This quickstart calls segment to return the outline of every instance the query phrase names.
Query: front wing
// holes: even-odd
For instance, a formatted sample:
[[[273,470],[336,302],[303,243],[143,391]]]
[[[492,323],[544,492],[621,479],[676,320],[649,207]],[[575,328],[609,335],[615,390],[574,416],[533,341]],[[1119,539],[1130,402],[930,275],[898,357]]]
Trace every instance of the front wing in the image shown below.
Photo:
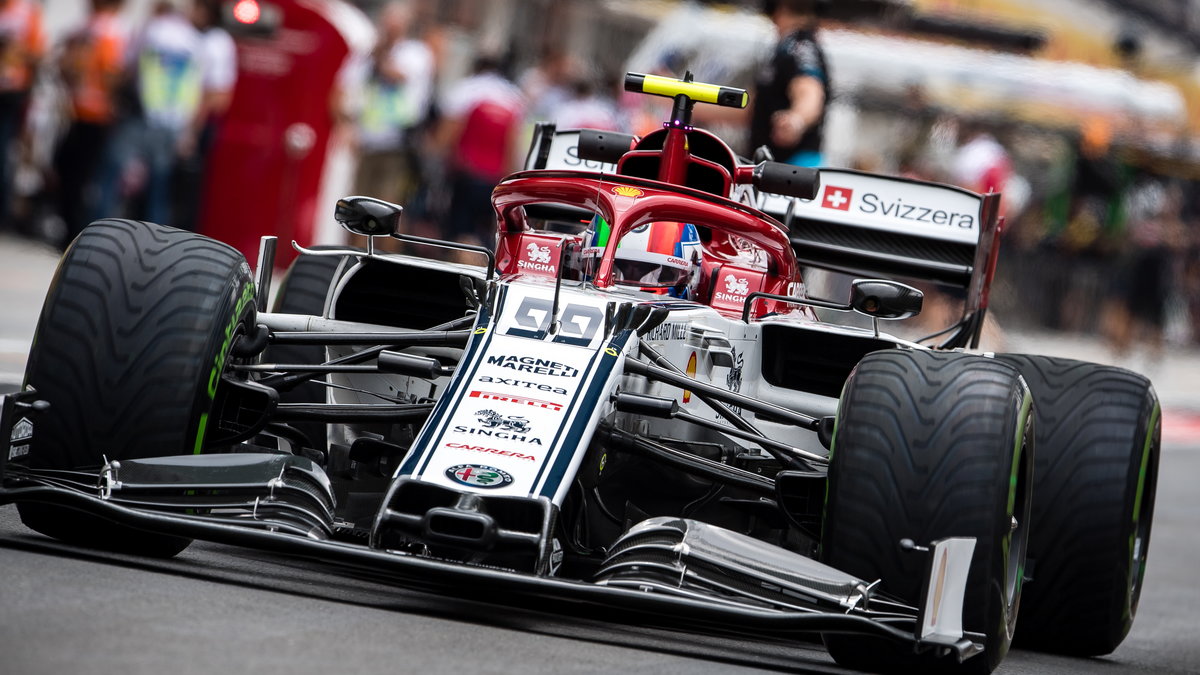
[[[887,619],[825,608],[783,609],[698,591],[695,585],[652,580],[624,584],[611,578],[599,583],[537,575],[337,541],[328,536],[334,526],[321,492],[323,474],[310,461],[289,456],[240,454],[164,458],[159,460],[113,462],[94,472],[41,472],[25,467],[38,409],[35,391],[0,397],[0,504],[39,502],[85,512],[135,529],[296,556],[383,573],[400,587],[558,612],[580,604],[617,613],[620,621],[712,633],[787,638],[814,633],[852,633],[876,636],[964,660],[982,651],[983,635],[961,632],[962,591],[971,559],[972,539],[944,539],[929,547],[925,598],[913,612],[889,612]],[[704,551],[695,542],[680,549],[695,549],[699,555],[678,561],[686,567],[679,576],[700,576]],[[734,555],[724,563],[744,569]],[[136,498],[118,498],[125,491]],[[205,477],[221,476],[218,483]]]

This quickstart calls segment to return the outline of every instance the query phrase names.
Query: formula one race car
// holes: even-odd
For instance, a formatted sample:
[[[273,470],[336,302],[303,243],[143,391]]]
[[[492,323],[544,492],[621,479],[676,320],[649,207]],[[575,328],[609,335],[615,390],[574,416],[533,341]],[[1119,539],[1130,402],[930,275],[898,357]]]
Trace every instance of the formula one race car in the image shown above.
[[[624,621],[701,631],[787,638],[819,633],[839,664],[874,670],[936,669],[985,673],[999,665],[1015,635],[1038,647],[1074,655],[1110,653],[1130,630],[1145,570],[1159,454],[1159,406],[1147,379],[1122,369],[1040,356],[966,354],[979,339],[998,247],[997,195],[844,170],[814,171],[736,155],[720,139],[689,124],[695,102],[744,108],[745,91],[632,73],[625,87],[674,99],[671,119],[644,138],[539,125],[525,169],[500,182],[492,197],[499,224],[496,249],[425,239],[401,232],[401,207],[363,196],[339,200],[335,217],[367,247],[302,250],[267,312],[276,248],[264,239],[255,274],[233,248],[198,235],[146,223],[104,219],[86,228],[63,257],[40,318],[23,391],[0,400],[0,503],[16,502],[25,525],[67,542],[156,556],[174,556],[196,538],[376,568],[403,585],[455,595],[478,591],[501,601],[615,609]],[[930,348],[880,332],[878,323],[919,313],[923,293],[891,277],[959,287],[967,297],[962,317]],[[845,302],[807,296],[801,265],[858,275]],[[376,236],[478,256],[479,266],[374,251]],[[829,319],[868,316],[868,327]]]

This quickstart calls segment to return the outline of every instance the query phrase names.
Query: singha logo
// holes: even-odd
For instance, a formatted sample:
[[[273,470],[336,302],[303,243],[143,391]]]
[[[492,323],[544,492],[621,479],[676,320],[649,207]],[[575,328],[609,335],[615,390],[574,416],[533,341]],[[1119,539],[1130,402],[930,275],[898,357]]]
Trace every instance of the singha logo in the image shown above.
[[[531,262],[538,263],[549,263],[550,259],[550,250],[548,246],[543,246],[539,247],[536,243],[531,243],[527,245],[528,256]]]
[[[476,412],[479,423],[486,428],[497,428],[514,432],[515,433],[527,433],[530,429],[528,420],[521,416],[510,416],[504,417],[495,411],[490,409],[485,409]]]
[[[726,287],[726,293],[737,295],[746,295],[749,291],[749,284],[746,278],[738,278],[732,274],[727,274],[724,280]]]

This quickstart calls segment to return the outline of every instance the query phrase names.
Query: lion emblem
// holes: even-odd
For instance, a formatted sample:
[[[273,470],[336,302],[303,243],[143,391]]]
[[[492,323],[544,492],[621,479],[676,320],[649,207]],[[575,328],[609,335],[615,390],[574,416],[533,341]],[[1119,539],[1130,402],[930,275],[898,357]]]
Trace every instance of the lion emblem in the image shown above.
[[[485,427],[490,428],[498,428],[518,433],[524,433],[529,431],[529,424],[527,419],[521,416],[512,416],[504,417],[495,411],[490,409],[481,410],[476,413],[479,423]]]
[[[548,246],[543,246],[539,247],[536,243],[530,243],[527,248],[529,258],[532,262],[539,263],[549,263],[550,259],[550,251]]]
[[[749,291],[749,284],[746,278],[738,278],[732,274],[727,274],[724,280],[726,287],[726,292],[730,294],[739,295],[746,295]]]

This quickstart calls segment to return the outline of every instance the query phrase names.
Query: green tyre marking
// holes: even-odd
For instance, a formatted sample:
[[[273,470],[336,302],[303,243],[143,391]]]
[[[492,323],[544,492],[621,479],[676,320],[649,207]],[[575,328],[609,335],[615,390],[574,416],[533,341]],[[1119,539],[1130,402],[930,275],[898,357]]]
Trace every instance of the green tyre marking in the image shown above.
[[[1031,417],[1031,410],[1033,403],[1032,393],[1025,382],[1024,378],[1019,376],[1023,391],[1023,397],[1019,412],[1017,432],[1014,444],[1013,458],[1010,473],[1009,488],[1006,511],[1010,523],[1014,516],[1016,492],[1019,481],[1020,467],[1020,460],[1024,454],[1023,450],[1027,424]],[[1019,596],[1023,587],[1024,565],[1017,566],[1014,590],[1014,598]],[[1009,532],[1002,540],[1002,553],[1006,561],[1009,557],[1012,538],[1015,533],[1011,528]]]
[[[211,411],[219,381],[229,354],[236,328],[247,305],[253,302],[255,298],[255,288],[252,282],[247,281],[243,286],[241,292],[236,301],[232,312],[223,332],[223,341],[210,370],[206,391],[208,398],[207,409],[200,417],[193,446],[193,454],[201,454],[208,420]]]
[[[1161,406],[1156,399],[1154,408],[1152,412],[1143,444],[1138,477],[1132,514],[1132,523],[1133,527],[1128,541],[1130,565],[1127,578],[1128,600],[1123,611],[1125,618],[1130,618],[1133,612],[1133,593],[1135,588],[1140,588],[1144,580],[1145,565],[1138,562],[1137,553],[1144,555],[1145,551],[1135,552],[1134,546],[1137,540],[1148,465],[1151,447],[1161,413]]]

